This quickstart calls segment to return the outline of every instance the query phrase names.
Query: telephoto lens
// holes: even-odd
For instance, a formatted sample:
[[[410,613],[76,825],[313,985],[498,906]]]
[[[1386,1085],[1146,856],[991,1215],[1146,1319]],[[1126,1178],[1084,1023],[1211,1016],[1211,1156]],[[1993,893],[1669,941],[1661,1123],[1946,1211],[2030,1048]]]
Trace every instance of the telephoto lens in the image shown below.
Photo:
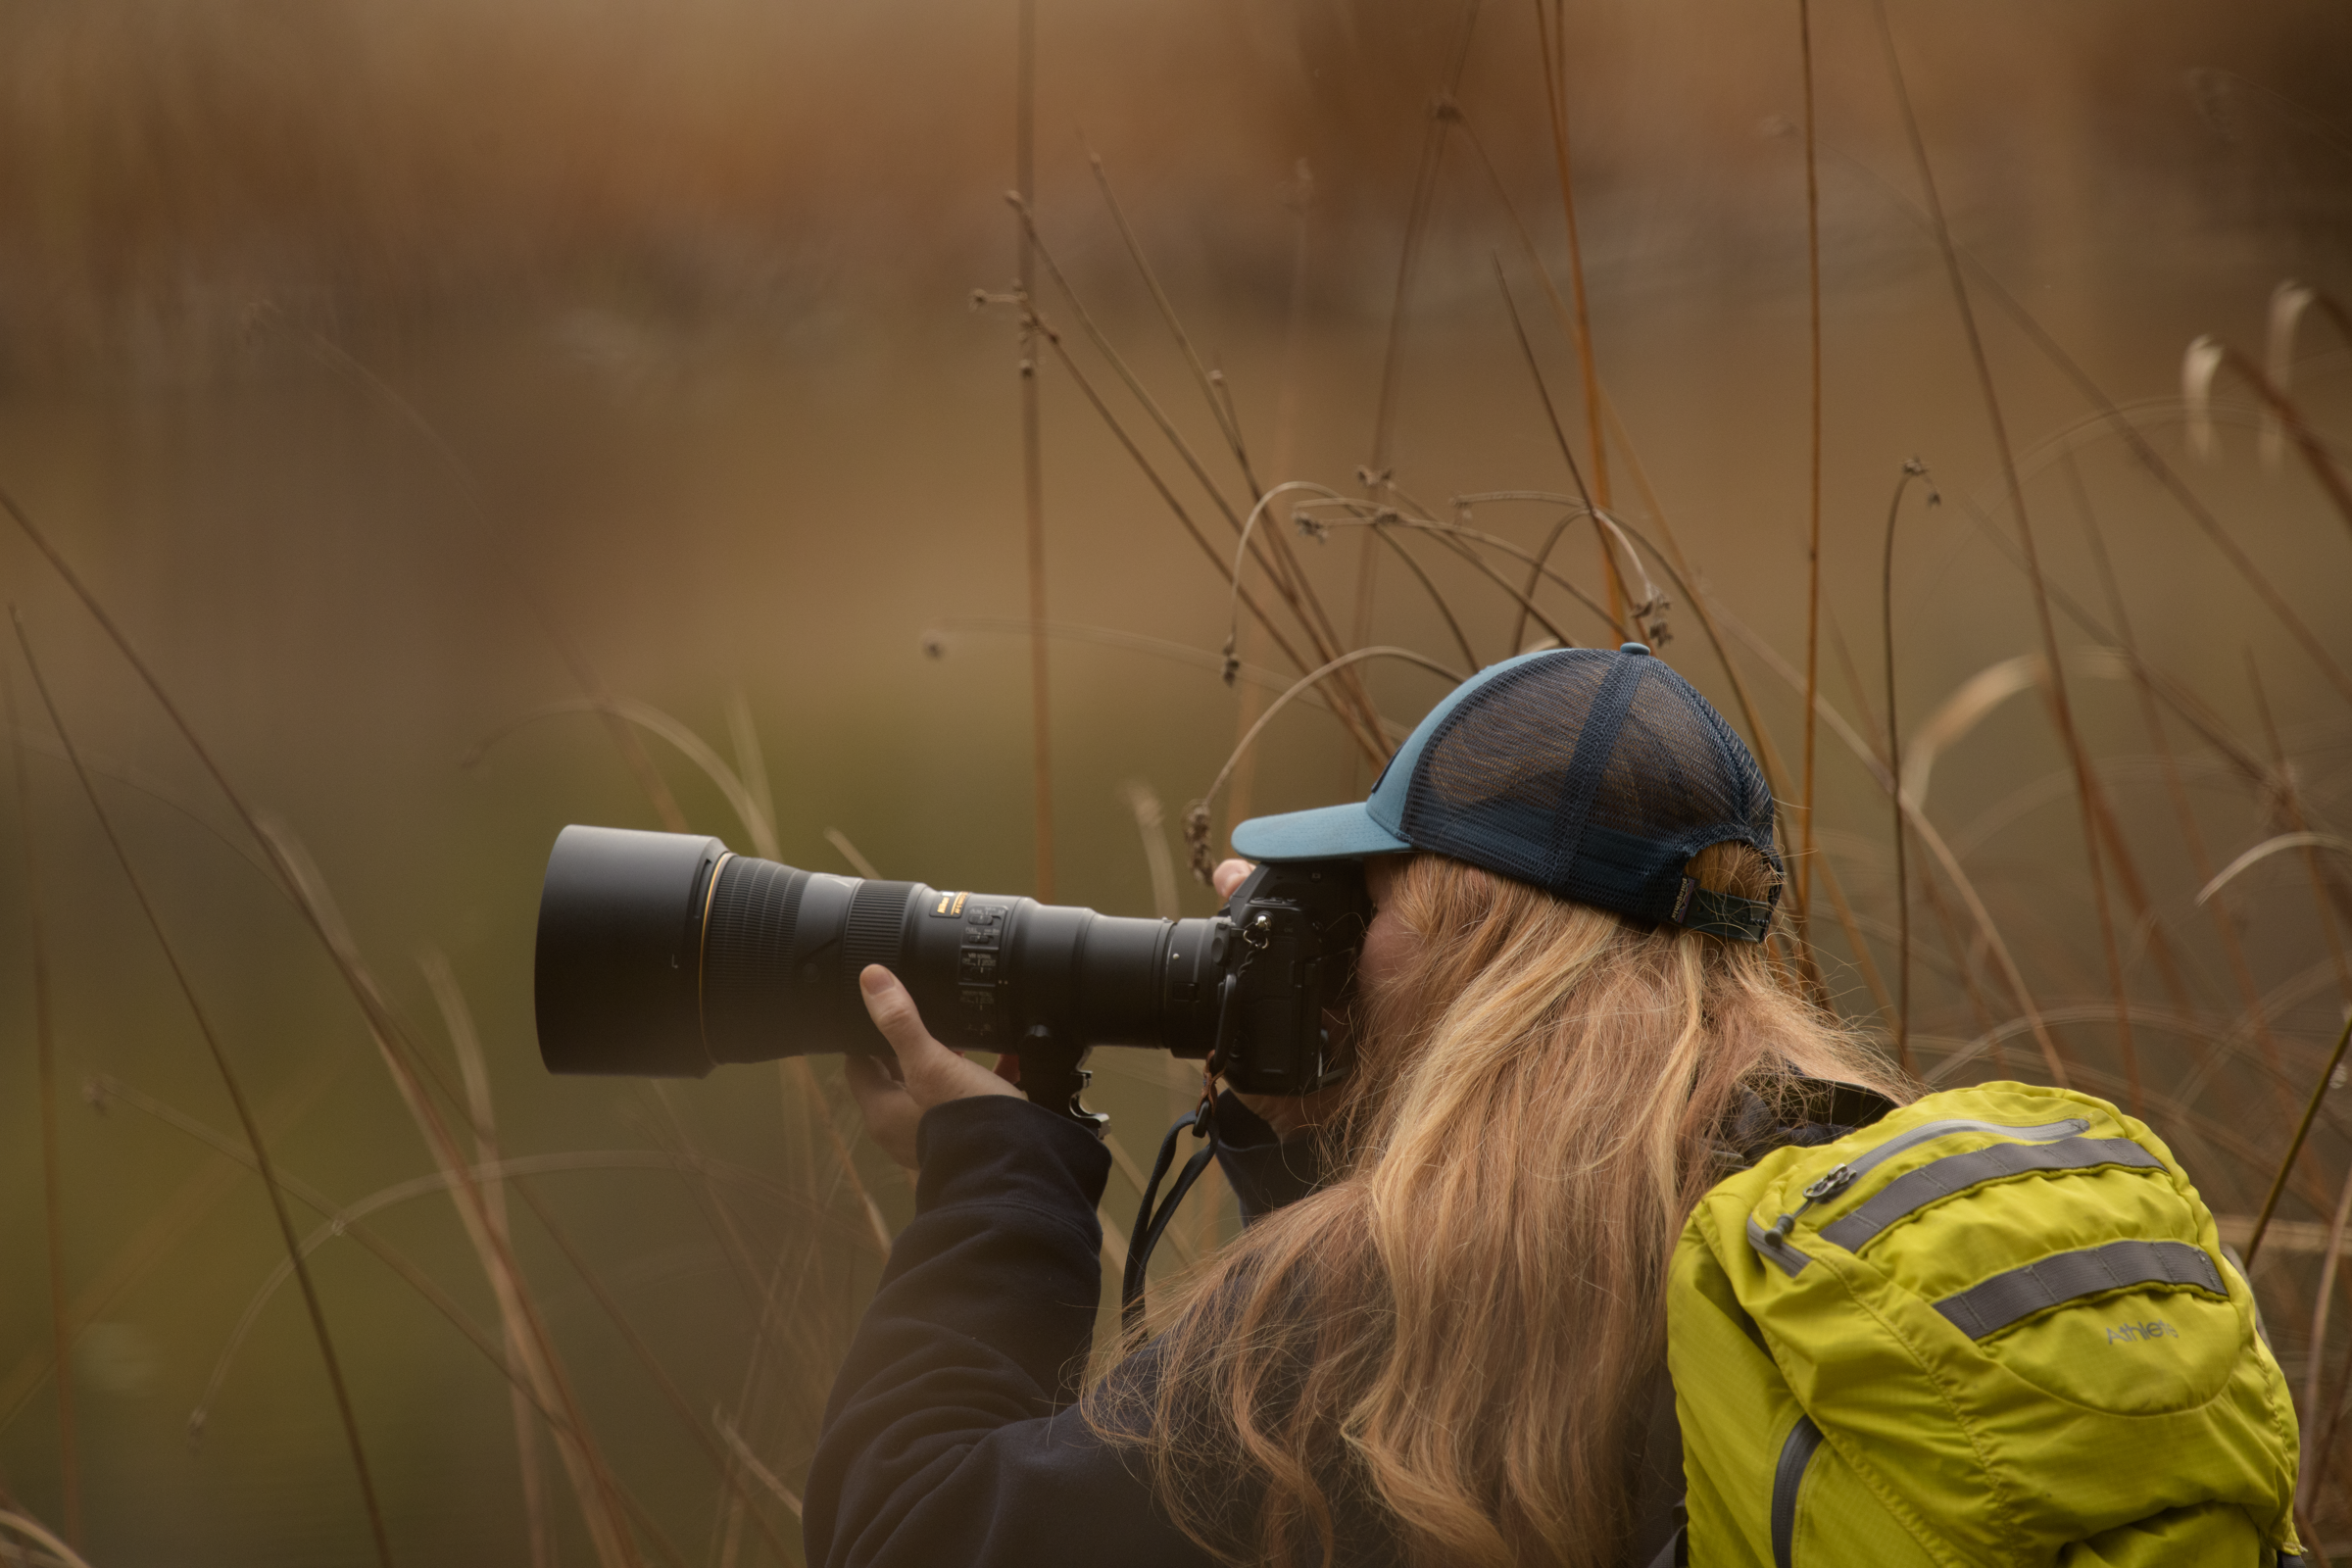
[[[1017,1053],[1030,1099],[1091,1121],[1076,1102],[1084,1054],[1098,1046],[1151,1048],[1201,1059],[1244,1092],[1303,1094],[1338,1077],[1324,1012],[1345,1003],[1368,912],[1358,863],[1343,860],[1260,867],[1215,918],[1126,918],[1016,897],[937,890],[919,883],[840,877],[733,854],[716,838],[573,825],[560,833],[548,864],[537,928],[534,1005],[543,1059],[552,1072],[701,1077],[716,1065],[820,1053],[887,1054],[858,995],[858,976],[868,963],[886,966],[909,989],[933,1037],[954,1048]]]

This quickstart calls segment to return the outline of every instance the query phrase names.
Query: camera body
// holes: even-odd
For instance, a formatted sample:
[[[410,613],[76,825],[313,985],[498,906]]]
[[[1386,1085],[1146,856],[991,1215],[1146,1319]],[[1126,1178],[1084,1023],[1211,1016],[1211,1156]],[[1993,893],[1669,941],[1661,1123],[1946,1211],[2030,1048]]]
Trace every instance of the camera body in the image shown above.
[[[953,1048],[1018,1054],[1023,1091],[1036,1102],[1093,1125],[1101,1120],[1080,1103],[1086,1054],[1099,1045],[1157,1049],[1198,1060],[1243,1093],[1304,1095],[1340,1077],[1325,1013],[1347,1004],[1370,909],[1359,861],[1336,860],[1259,865],[1215,917],[1169,920],[1108,916],[1019,897],[942,891],[921,884],[832,876],[731,854],[717,839],[570,825],[558,837],[542,893],[535,961],[535,1007],[543,1059],[553,1072],[701,1076],[717,1064],[830,1052],[884,1055],[888,1048],[865,1014],[856,978],[869,962],[885,965],[908,987],[932,1035]]]
[[[1360,860],[1261,863],[1234,893],[1223,913],[1207,921],[1211,967],[1218,975],[1218,1020],[1207,1056],[1212,1068],[1240,1093],[1301,1096],[1343,1077],[1347,1063],[1335,1059],[1325,1015],[1351,1003],[1357,962],[1371,911]]]

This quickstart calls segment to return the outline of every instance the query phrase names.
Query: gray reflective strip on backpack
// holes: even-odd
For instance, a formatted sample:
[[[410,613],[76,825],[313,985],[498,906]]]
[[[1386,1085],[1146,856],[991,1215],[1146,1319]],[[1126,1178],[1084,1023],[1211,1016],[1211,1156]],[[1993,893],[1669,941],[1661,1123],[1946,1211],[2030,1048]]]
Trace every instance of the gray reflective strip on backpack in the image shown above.
[[[2088,1120],[2077,1118],[2030,1126],[2017,1126],[1980,1120],[1954,1118],[1924,1123],[1874,1148],[1848,1163],[1856,1178],[1888,1158],[1927,1142],[1965,1131],[2000,1134],[2024,1143],[2046,1143],[2087,1131]]]
[[[2226,1298],[2228,1294],[2212,1258],[2199,1247],[2172,1241],[2126,1240],[2062,1253],[1993,1276],[1978,1285],[1935,1303],[1937,1311],[1974,1339],[1983,1339],[2037,1312],[2079,1298],[2120,1288],[2149,1284],[2178,1284],[2197,1288]]]
[[[1746,1222],[1747,1236],[1752,1249],[1762,1257],[1780,1268],[1792,1279],[1810,1262],[1809,1256],[1793,1248],[1786,1239],[1766,1230],[1751,1217]]]
[[[2130,1139],[2090,1139],[2075,1137],[2052,1143],[2004,1143],[1936,1160],[1896,1179],[1852,1213],[1819,1230],[1821,1237],[1850,1251],[1859,1252],[1891,1225],[1930,1203],[1988,1181],[2031,1172],[2057,1172],[2112,1166],[2162,1168],[2160,1160]]]
[[[1809,1464],[1822,1441],[1822,1431],[1807,1416],[1800,1415],[1785,1442],[1775,1469],[1770,1519],[1774,1568],[1792,1568],[1793,1544],[1801,1485]]]
[[[1886,1159],[1934,1139],[1968,1132],[2002,1134],[2024,1143],[2047,1143],[2086,1131],[2089,1122],[2077,1118],[2024,1127],[1986,1121],[1955,1118],[1924,1123],[1859,1155],[1846,1166],[1855,1178]],[[1781,1239],[1749,1217],[1746,1234],[1754,1250],[1791,1277],[1797,1275],[1811,1259]]]

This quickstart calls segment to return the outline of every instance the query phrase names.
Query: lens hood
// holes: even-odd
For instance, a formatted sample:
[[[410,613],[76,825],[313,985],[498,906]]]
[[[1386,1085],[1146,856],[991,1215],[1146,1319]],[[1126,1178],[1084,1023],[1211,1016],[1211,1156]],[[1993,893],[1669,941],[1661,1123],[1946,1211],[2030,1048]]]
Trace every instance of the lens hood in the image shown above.
[[[553,1072],[701,1077],[713,1065],[703,1037],[697,989],[703,906],[713,869],[728,852],[717,838],[573,825],[564,828],[551,853],[539,913],[534,965],[535,1007],[542,1059]]]

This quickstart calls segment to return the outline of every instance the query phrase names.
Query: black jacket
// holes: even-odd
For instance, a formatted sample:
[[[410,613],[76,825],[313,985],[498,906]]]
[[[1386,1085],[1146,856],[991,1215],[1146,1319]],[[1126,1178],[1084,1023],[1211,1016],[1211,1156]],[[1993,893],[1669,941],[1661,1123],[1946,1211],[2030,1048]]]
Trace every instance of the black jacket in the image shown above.
[[[954,1101],[925,1114],[918,1131],[917,1215],[898,1239],[833,1391],[806,1490],[804,1535],[808,1563],[862,1568],[1041,1568],[1112,1562],[1127,1568],[1202,1568],[1213,1560],[1167,1521],[1130,1461],[1092,1433],[1074,1403],[1091,1347],[1101,1292],[1101,1233],[1096,1211],[1111,1161],[1101,1142],[1071,1122],[1009,1096]],[[1220,1098],[1218,1155],[1248,1220],[1311,1189],[1315,1174],[1229,1095]],[[1671,1534],[1682,1470],[1671,1396],[1662,1376],[1640,1479],[1634,1568],[1640,1568]],[[1149,1349],[1121,1374],[1149,1378]]]
[[[1097,1209],[1111,1160],[1101,1142],[1075,1124],[1018,1099],[995,1096],[953,1101],[926,1113],[918,1129],[917,1215],[897,1241],[830,1398],[805,1499],[804,1536],[808,1563],[882,1568],[1046,1568],[1060,1564],[1117,1562],[1125,1568],[1197,1568],[1212,1560],[1163,1518],[1145,1484],[1086,1425],[1074,1403],[1092,1343],[1102,1286]]]

